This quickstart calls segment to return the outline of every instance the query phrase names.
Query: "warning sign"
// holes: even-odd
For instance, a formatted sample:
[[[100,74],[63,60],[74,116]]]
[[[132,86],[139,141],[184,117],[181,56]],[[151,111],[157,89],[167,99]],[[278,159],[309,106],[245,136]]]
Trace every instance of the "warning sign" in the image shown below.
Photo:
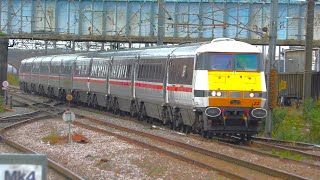
[[[283,80],[281,80],[279,84],[279,89],[282,90],[288,89],[287,88],[287,82]]]

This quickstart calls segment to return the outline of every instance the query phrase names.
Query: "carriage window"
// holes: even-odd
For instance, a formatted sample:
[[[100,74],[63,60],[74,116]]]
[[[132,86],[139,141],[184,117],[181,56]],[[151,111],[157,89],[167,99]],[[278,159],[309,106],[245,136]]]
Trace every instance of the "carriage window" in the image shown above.
[[[21,64],[20,69],[20,73],[24,73],[25,71],[25,64]]]
[[[54,75],[59,75],[60,73],[60,63],[52,63],[50,67],[50,71],[52,71],[50,73]]]
[[[34,74],[39,73],[40,67],[40,62],[37,62],[33,64],[32,73]]]
[[[82,71],[81,75],[83,76],[87,76],[88,75],[89,65],[89,64],[84,62],[83,66],[82,67]]]
[[[31,72],[32,64],[27,64],[26,67],[26,72]]]
[[[126,75],[125,76],[126,78],[130,78],[131,74],[131,66],[133,65],[129,64],[127,66],[126,64],[127,68]]]
[[[42,61],[41,66],[40,74],[45,75],[43,74],[48,74],[49,70],[48,66],[48,62],[43,62]]]
[[[73,61],[69,60],[66,60],[66,61],[62,63],[61,70],[61,74],[66,75],[71,75],[72,71],[72,67]]]
[[[184,78],[186,74],[186,71],[187,65],[183,65],[182,69],[181,78]]]
[[[90,77],[97,77],[106,78],[107,72],[107,61],[100,59],[102,60],[93,60],[90,74]]]
[[[81,66],[82,68],[81,63],[80,65],[77,61],[75,69],[75,75],[78,76],[80,75],[81,71]]]
[[[144,65],[142,64],[143,65],[139,64],[138,77],[136,78],[141,79],[143,78],[142,74],[143,76],[144,69]]]
[[[116,78],[119,70],[119,65],[115,65],[115,63],[112,67],[112,72],[111,76],[112,78]]]
[[[91,68],[90,78],[91,77],[98,77],[98,67],[100,67],[95,64],[93,64]]]
[[[147,72],[148,74],[147,70],[148,72],[148,66],[149,65],[145,64],[144,63],[142,73],[142,77],[144,80],[147,76]]]
[[[171,65],[169,67],[169,83],[172,84],[183,84],[192,85],[193,70],[194,60],[193,58],[177,58],[179,59],[174,59],[171,61]]]
[[[122,74],[123,69],[123,65],[119,64],[121,65],[118,65],[118,69],[117,78],[120,78]]]
[[[151,64],[139,64],[137,79],[140,80],[152,82],[163,82],[164,72],[164,65],[165,61],[161,62],[163,63],[157,62],[155,62]]]

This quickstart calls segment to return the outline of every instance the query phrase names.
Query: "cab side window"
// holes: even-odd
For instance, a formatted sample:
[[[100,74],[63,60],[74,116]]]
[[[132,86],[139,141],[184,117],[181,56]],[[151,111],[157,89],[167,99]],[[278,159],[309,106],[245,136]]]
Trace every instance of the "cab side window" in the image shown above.
[[[169,84],[179,84],[192,85],[193,70],[194,64],[194,59],[192,58],[175,58],[177,59],[173,59],[170,61],[169,70]]]

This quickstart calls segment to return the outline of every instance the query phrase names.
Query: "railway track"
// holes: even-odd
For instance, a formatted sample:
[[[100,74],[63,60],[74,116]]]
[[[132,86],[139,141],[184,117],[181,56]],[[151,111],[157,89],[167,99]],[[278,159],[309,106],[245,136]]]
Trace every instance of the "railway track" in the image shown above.
[[[304,151],[311,151],[309,150],[316,151],[320,151],[320,145],[313,144],[300,142],[291,142],[280,140],[272,139],[268,138],[256,137],[251,138],[256,142],[265,142],[270,144],[292,149]]]
[[[8,130],[16,128],[25,124],[30,123],[44,119],[52,117],[52,116],[60,114],[61,112],[60,110],[48,113],[53,106],[43,103],[39,103],[38,101],[28,98],[27,100],[21,95],[15,94],[15,101],[19,102],[19,104],[24,104],[24,106],[28,106],[35,110],[35,111],[27,113],[19,114],[11,116],[5,117],[0,118],[0,124],[4,124],[5,126],[1,125],[0,132],[0,142],[4,143],[8,146],[22,153],[36,154],[38,153],[34,151],[5,137],[3,134]],[[83,178],[65,168],[59,164],[48,158],[48,164],[49,168],[54,172],[52,176],[54,176],[54,179],[58,178],[59,179],[67,179],[82,180]],[[17,100],[17,96],[18,98],[20,100]]]
[[[277,152],[281,153],[282,152],[287,152],[291,154],[292,156],[297,155],[302,157],[300,158],[307,159],[308,161],[312,161],[315,163],[319,163],[320,159],[320,156],[318,155],[309,153],[304,151],[298,150],[294,147],[284,147],[276,145],[263,142],[254,141],[249,145],[252,147],[261,149],[267,151],[276,153]],[[320,166],[319,167],[320,169]]]
[[[303,177],[292,174],[275,169],[263,166],[253,163],[241,160],[233,157],[202,148],[196,147],[188,144],[165,138],[157,136],[143,132],[119,126],[109,123],[87,117],[88,120],[101,126],[110,127],[114,128],[118,130],[130,133],[129,135],[124,137],[119,135],[118,133],[114,133],[103,131],[101,132],[107,133],[111,135],[116,136],[129,142],[135,142],[142,145],[166,154],[170,155],[179,159],[205,168],[211,170],[221,171],[222,170],[215,167],[223,167],[227,169],[227,172],[231,172],[235,169],[241,169],[239,174],[237,178],[248,178],[249,174],[256,174],[257,176],[251,178],[267,178],[276,177],[286,179],[304,179]],[[148,139],[144,142],[137,142],[137,140],[132,138],[134,136],[141,136],[138,138]],[[85,128],[93,129],[87,125],[79,122],[74,123]],[[161,147],[161,143],[166,145],[162,145],[164,148],[159,149],[159,145]],[[145,142],[149,142],[151,144],[146,144]],[[157,144],[157,146],[151,145],[153,144]],[[171,151],[166,150],[171,148]],[[178,154],[184,154],[183,156]],[[221,160],[225,162],[221,162]]]
[[[295,149],[297,146],[283,146],[285,147],[280,146],[276,146],[273,144],[258,142],[257,139],[265,139],[263,138],[254,138],[254,141],[247,142],[243,142],[240,137],[233,137],[235,136],[227,137],[220,137],[214,136],[213,139],[206,139],[192,134],[188,135],[200,141],[213,141],[233,148],[237,148],[257,154],[273,158],[284,159],[288,162],[301,164],[305,166],[310,166],[316,168],[320,168],[320,156],[313,154],[301,151],[300,148]],[[308,150],[318,150],[316,145],[305,143],[298,142],[295,144],[302,144],[298,147],[304,146],[309,148],[303,148],[301,149]],[[101,111],[93,110],[89,108],[81,107],[76,107],[84,110],[96,113],[105,114],[112,117],[120,117],[111,113],[105,112],[107,113],[102,113]],[[289,152],[292,157],[285,157],[281,155],[281,152]],[[133,117],[123,116],[122,119],[135,120]],[[148,122],[138,121],[138,123],[142,123],[144,125],[148,125]],[[289,144],[293,142],[279,141],[285,144]],[[294,158],[295,155],[299,155],[299,158]],[[277,140],[273,140],[270,142],[278,142]]]
[[[94,123],[97,127],[90,126],[80,122],[76,122],[73,124],[89,129],[109,134],[125,140],[129,142],[133,142],[141,146],[149,148],[171,156],[190,163],[207,169],[218,171],[226,176],[235,178],[240,179],[244,179],[248,178],[248,174],[252,174],[252,171],[255,171],[255,174],[259,174],[258,177],[267,177],[265,178],[275,177],[287,179],[306,179],[300,176],[267,167],[257,164],[245,161],[229,156],[219,153],[186,144],[146,133],[123,127],[112,124],[80,115],[80,117],[85,117],[86,121],[90,121],[90,123]],[[107,128],[113,128],[130,134],[132,134],[128,136],[132,138],[130,138],[124,136],[118,135],[121,133],[112,133],[112,131],[101,130],[102,125]],[[242,175],[229,173],[235,168],[239,168],[243,174]],[[142,141],[132,139],[133,136],[138,136],[145,139]],[[221,167],[222,164],[226,164],[222,167],[232,167],[226,171],[216,167]],[[151,144],[164,144],[164,148],[159,147]],[[167,149],[177,149],[172,152]],[[212,165],[215,161],[218,164]],[[190,155],[188,156],[184,156],[180,154]],[[198,159],[193,158],[198,156]],[[145,142],[152,142],[148,143]],[[181,152],[177,153],[174,152]]]
[[[320,156],[314,154],[308,153],[294,149],[295,148],[285,148],[259,142],[252,141],[244,143],[238,144],[238,143],[237,139],[233,141],[233,138],[220,138],[206,139],[200,138],[196,136],[192,136],[193,138],[198,140],[201,141],[212,142],[220,144],[224,146],[240,149],[267,157],[280,159],[289,163],[300,164],[304,166],[316,168],[314,169],[320,169]],[[281,154],[291,153],[285,157],[285,156]],[[294,156],[298,154],[298,157]]]
[[[118,137],[118,138],[132,143],[133,142],[138,145],[150,149],[163,153],[170,156],[187,162],[193,164],[202,168],[205,168],[210,170],[214,170],[219,172],[223,175],[231,178],[240,179],[247,179],[245,178],[240,176],[221,169],[196,161],[193,160],[169,151],[160,148],[140,141],[128,138],[119,135],[111,132],[100,130],[102,129],[95,128],[92,126],[88,126],[82,123],[76,122],[74,122],[75,125],[101,133],[107,134]],[[63,109],[53,106],[50,109],[51,112],[53,110],[58,112]],[[42,104],[33,99],[29,99],[32,101],[31,105],[34,106],[34,104],[38,104],[36,105]],[[19,95],[17,95],[18,97],[23,99],[23,96]],[[44,103],[43,106],[45,106],[49,105]],[[51,115],[58,116],[58,114],[57,114],[53,114]],[[93,121],[93,118],[89,120]],[[95,122],[100,122],[96,120]]]
[[[305,153],[295,149],[292,146],[291,150],[289,149],[283,148],[281,147],[277,148],[273,148],[268,144],[259,143],[259,146],[257,142],[250,141],[252,142],[248,143],[248,142],[244,143],[240,138],[236,137],[215,137],[212,139],[205,139],[196,135],[191,134],[193,135],[189,135],[187,136],[191,136],[200,141],[213,141],[216,143],[218,143],[234,148],[239,149],[263,156],[272,158],[281,159],[281,161],[285,161],[289,163],[297,164],[301,164],[302,166],[311,167],[315,169],[320,169],[320,161],[319,156],[308,153]],[[115,115],[111,113],[105,112],[107,113],[102,113],[101,111],[93,110],[89,108],[81,107],[76,107],[87,111],[88,111],[101,114],[105,114],[109,116],[116,117],[120,117],[117,115]],[[297,154],[301,156],[299,159],[293,158],[289,156],[290,157],[285,157],[280,153],[282,152],[290,152],[291,156],[295,156]],[[122,119],[135,120],[134,118],[126,116],[124,116],[120,118]],[[138,123],[141,123],[145,125],[147,125],[150,123],[138,121]],[[216,140],[220,140],[219,141],[215,141]],[[279,154],[276,153],[279,152]]]
[[[42,119],[51,117],[50,115],[46,115],[38,116],[37,114],[37,117],[31,117],[25,120],[21,120],[18,122],[5,127],[4,128],[0,130],[0,142],[5,144],[21,153],[35,154],[39,154],[38,153],[26,147],[11,140],[7,138],[3,135],[8,130],[16,128],[23,125],[24,124],[42,120]],[[48,158],[48,164],[49,170],[53,171],[53,173],[51,173],[53,177],[53,179],[68,179],[79,180],[83,180],[83,178],[65,168],[59,164]]]

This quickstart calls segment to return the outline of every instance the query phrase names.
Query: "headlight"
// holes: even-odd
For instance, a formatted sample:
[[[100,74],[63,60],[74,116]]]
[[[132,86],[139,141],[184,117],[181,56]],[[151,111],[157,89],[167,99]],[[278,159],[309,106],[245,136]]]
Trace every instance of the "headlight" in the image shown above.
[[[216,96],[217,92],[216,94],[216,91],[212,91],[211,95],[214,96]]]
[[[215,97],[226,97],[226,92],[224,91],[209,91],[208,94],[208,96]]]
[[[245,92],[245,98],[261,98],[262,96],[262,92]]]

